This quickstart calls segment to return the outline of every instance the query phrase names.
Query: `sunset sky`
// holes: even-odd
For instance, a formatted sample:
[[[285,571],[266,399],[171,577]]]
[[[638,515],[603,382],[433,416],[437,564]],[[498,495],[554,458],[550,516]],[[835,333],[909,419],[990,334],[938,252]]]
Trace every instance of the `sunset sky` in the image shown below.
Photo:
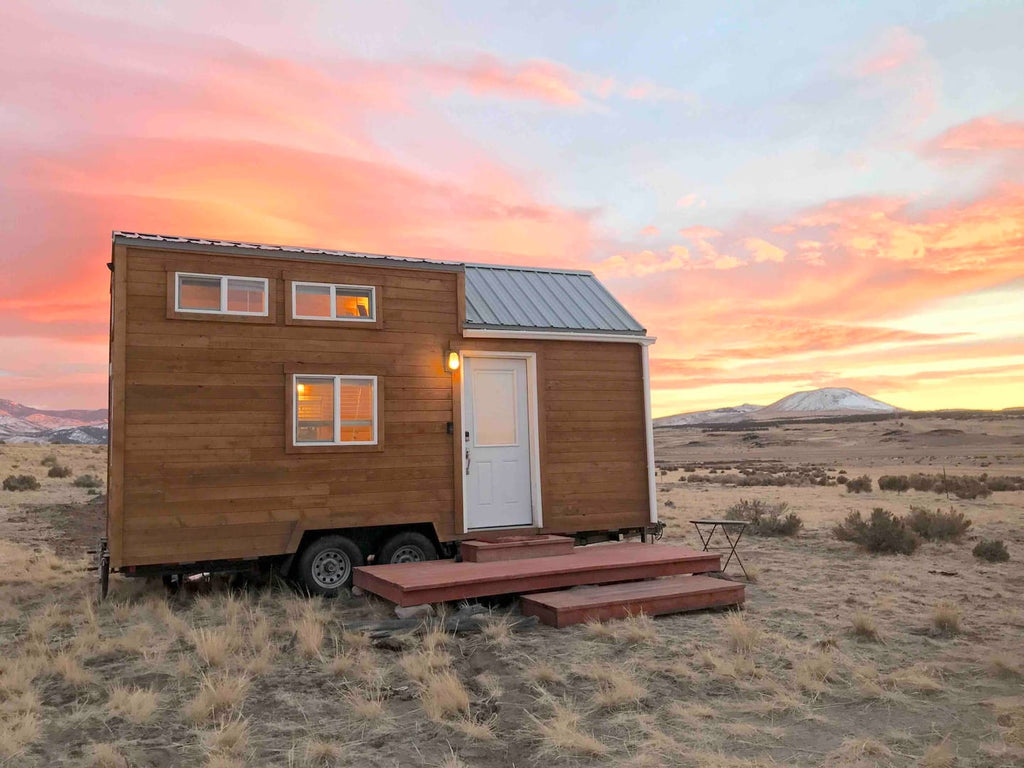
[[[52,3],[5,0],[0,9],[0,397],[46,408],[106,406],[108,271],[111,229],[326,247],[420,257],[592,269],[656,337],[652,358],[655,415],[749,402],[767,403],[798,389],[845,385],[908,409],[1023,406],[1024,388],[1024,4],[1019,2],[823,3],[427,3],[112,1]]]

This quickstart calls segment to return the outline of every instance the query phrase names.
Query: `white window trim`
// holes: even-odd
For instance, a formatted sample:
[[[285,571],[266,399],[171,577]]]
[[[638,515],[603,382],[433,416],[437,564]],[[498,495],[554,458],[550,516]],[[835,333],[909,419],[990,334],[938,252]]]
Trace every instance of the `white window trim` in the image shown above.
[[[313,320],[339,322],[370,323],[376,323],[378,311],[375,286],[347,284],[312,282],[308,281],[291,281],[291,297],[292,319],[301,320]],[[330,287],[330,298],[331,316],[310,316],[297,314],[296,309],[297,304],[296,300],[297,288],[302,286],[319,287]],[[337,317],[337,289],[352,289],[370,292],[371,315],[365,318],[359,317]]]
[[[292,443],[293,447],[338,446],[377,446],[379,437],[378,390],[378,377],[374,375],[343,375],[294,373],[291,379],[293,420]],[[298,410],[298,395],[297,386],[299,378],[333,380],[333,399],[334,403],[333,418],[334,441],[297,441],[297,433],[299,425]],[[341,403],[340,390],[342,380],[371,381],[373,398],[372,407],[372,441],[342,441],[339,436],[343,424],[340,413]],[[349,425],[356,423],[349,421]]]
[[[269,291],[269,279],[260,277],[233,275],[181,272],[175,272],[175,311],[181,313],[190,313],[214,315],[268,316],[270,300]],[[215,278],[220,280],[220,309],[210,309],[185,308],[180,305],[180,286],[182,277],[209,278]],[[264,309],[258,312],[240,311],[230,311],[227,309],[228,281],[232,279],[251,281],[260,281],[263,285]]]

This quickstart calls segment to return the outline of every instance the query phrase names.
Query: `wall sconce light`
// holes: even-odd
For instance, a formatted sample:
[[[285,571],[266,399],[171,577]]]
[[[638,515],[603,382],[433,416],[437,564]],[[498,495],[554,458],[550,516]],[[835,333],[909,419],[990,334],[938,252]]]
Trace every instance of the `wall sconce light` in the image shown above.
[[[460,354],[456,351],[451,351],[446,354],[444,367],[446,372],[451,373],[459,369],[461,363]]]

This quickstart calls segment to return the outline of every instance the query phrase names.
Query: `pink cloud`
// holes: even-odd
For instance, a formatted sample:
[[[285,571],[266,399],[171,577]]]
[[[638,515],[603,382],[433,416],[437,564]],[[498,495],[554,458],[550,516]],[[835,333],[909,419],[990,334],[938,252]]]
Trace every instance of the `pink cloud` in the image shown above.
[[[722,232],[712,228],[701,226],[693,226],[680,229],[679,234],[692,240],[705,240],[722,236]]]
[[[932,154],[947,153],[959,153],[996,152],[1011,150],[1024,150],[1024,121],[1013,121],[1005,122],[995,117],[981,117],[952,127],[925,145],[925,151]]]
[[[677,200],[676,205],[677,208],[688,208],[696,206],[696,207],[701,208],[705,207],[706,201],[701,198],[695,193],[690,193]]]
[[[911,33],[905,28],[897,27],[885,30],[870,52],[857,64],[856,73],[862,77],[869,77],[904,68],[918,60],[924,54],[925,46],[923,39]]]
[[[641,236],[649,237],[652,236],[656,236],[660,234],[660,229],[654,225],[650,225],[643,228],[640,232]]]
[[[763,239],[754,237],[750,237],[743,240],[744,247],[754,256],[754,261],[758,263],[767,262],[774,262],[779,263],[785,260],[787,252]]]

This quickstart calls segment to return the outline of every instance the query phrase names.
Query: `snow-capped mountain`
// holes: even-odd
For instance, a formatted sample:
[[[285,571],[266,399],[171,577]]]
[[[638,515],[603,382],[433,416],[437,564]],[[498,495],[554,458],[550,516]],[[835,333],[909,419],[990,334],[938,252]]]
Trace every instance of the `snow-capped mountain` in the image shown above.
[[[38,409],[0,398],[0,440],[10,443],[57,443],[102,444],[107,442],[108,428],[108,415],[106,409],[85,410],[81,409],[61,410]]]
[[[761,410],[764,406],[749,404],[744,404],[739,406],[722,408],[705,411],[679,414],[654,419],[654,426],[678,426],[692,424],[732,423],[743,420],[748,414]]]
[[[679,426],[695,424],[722,424],[813,416],[835,416],[869,414],[876,413],[880,415],[899,413],[901,409],[847,388],[823,388],[810,391],[793,393],[767,406],[744,405],[697,412],[679,414],[654,419],[654,426]]]
[[[827,412],[842,411],[895,413],[901,409],[847,388],[823,388],[810,391],[793,393],[767,406],[759,412],[760,416],[777,413],[786,414],[797,412]]]

